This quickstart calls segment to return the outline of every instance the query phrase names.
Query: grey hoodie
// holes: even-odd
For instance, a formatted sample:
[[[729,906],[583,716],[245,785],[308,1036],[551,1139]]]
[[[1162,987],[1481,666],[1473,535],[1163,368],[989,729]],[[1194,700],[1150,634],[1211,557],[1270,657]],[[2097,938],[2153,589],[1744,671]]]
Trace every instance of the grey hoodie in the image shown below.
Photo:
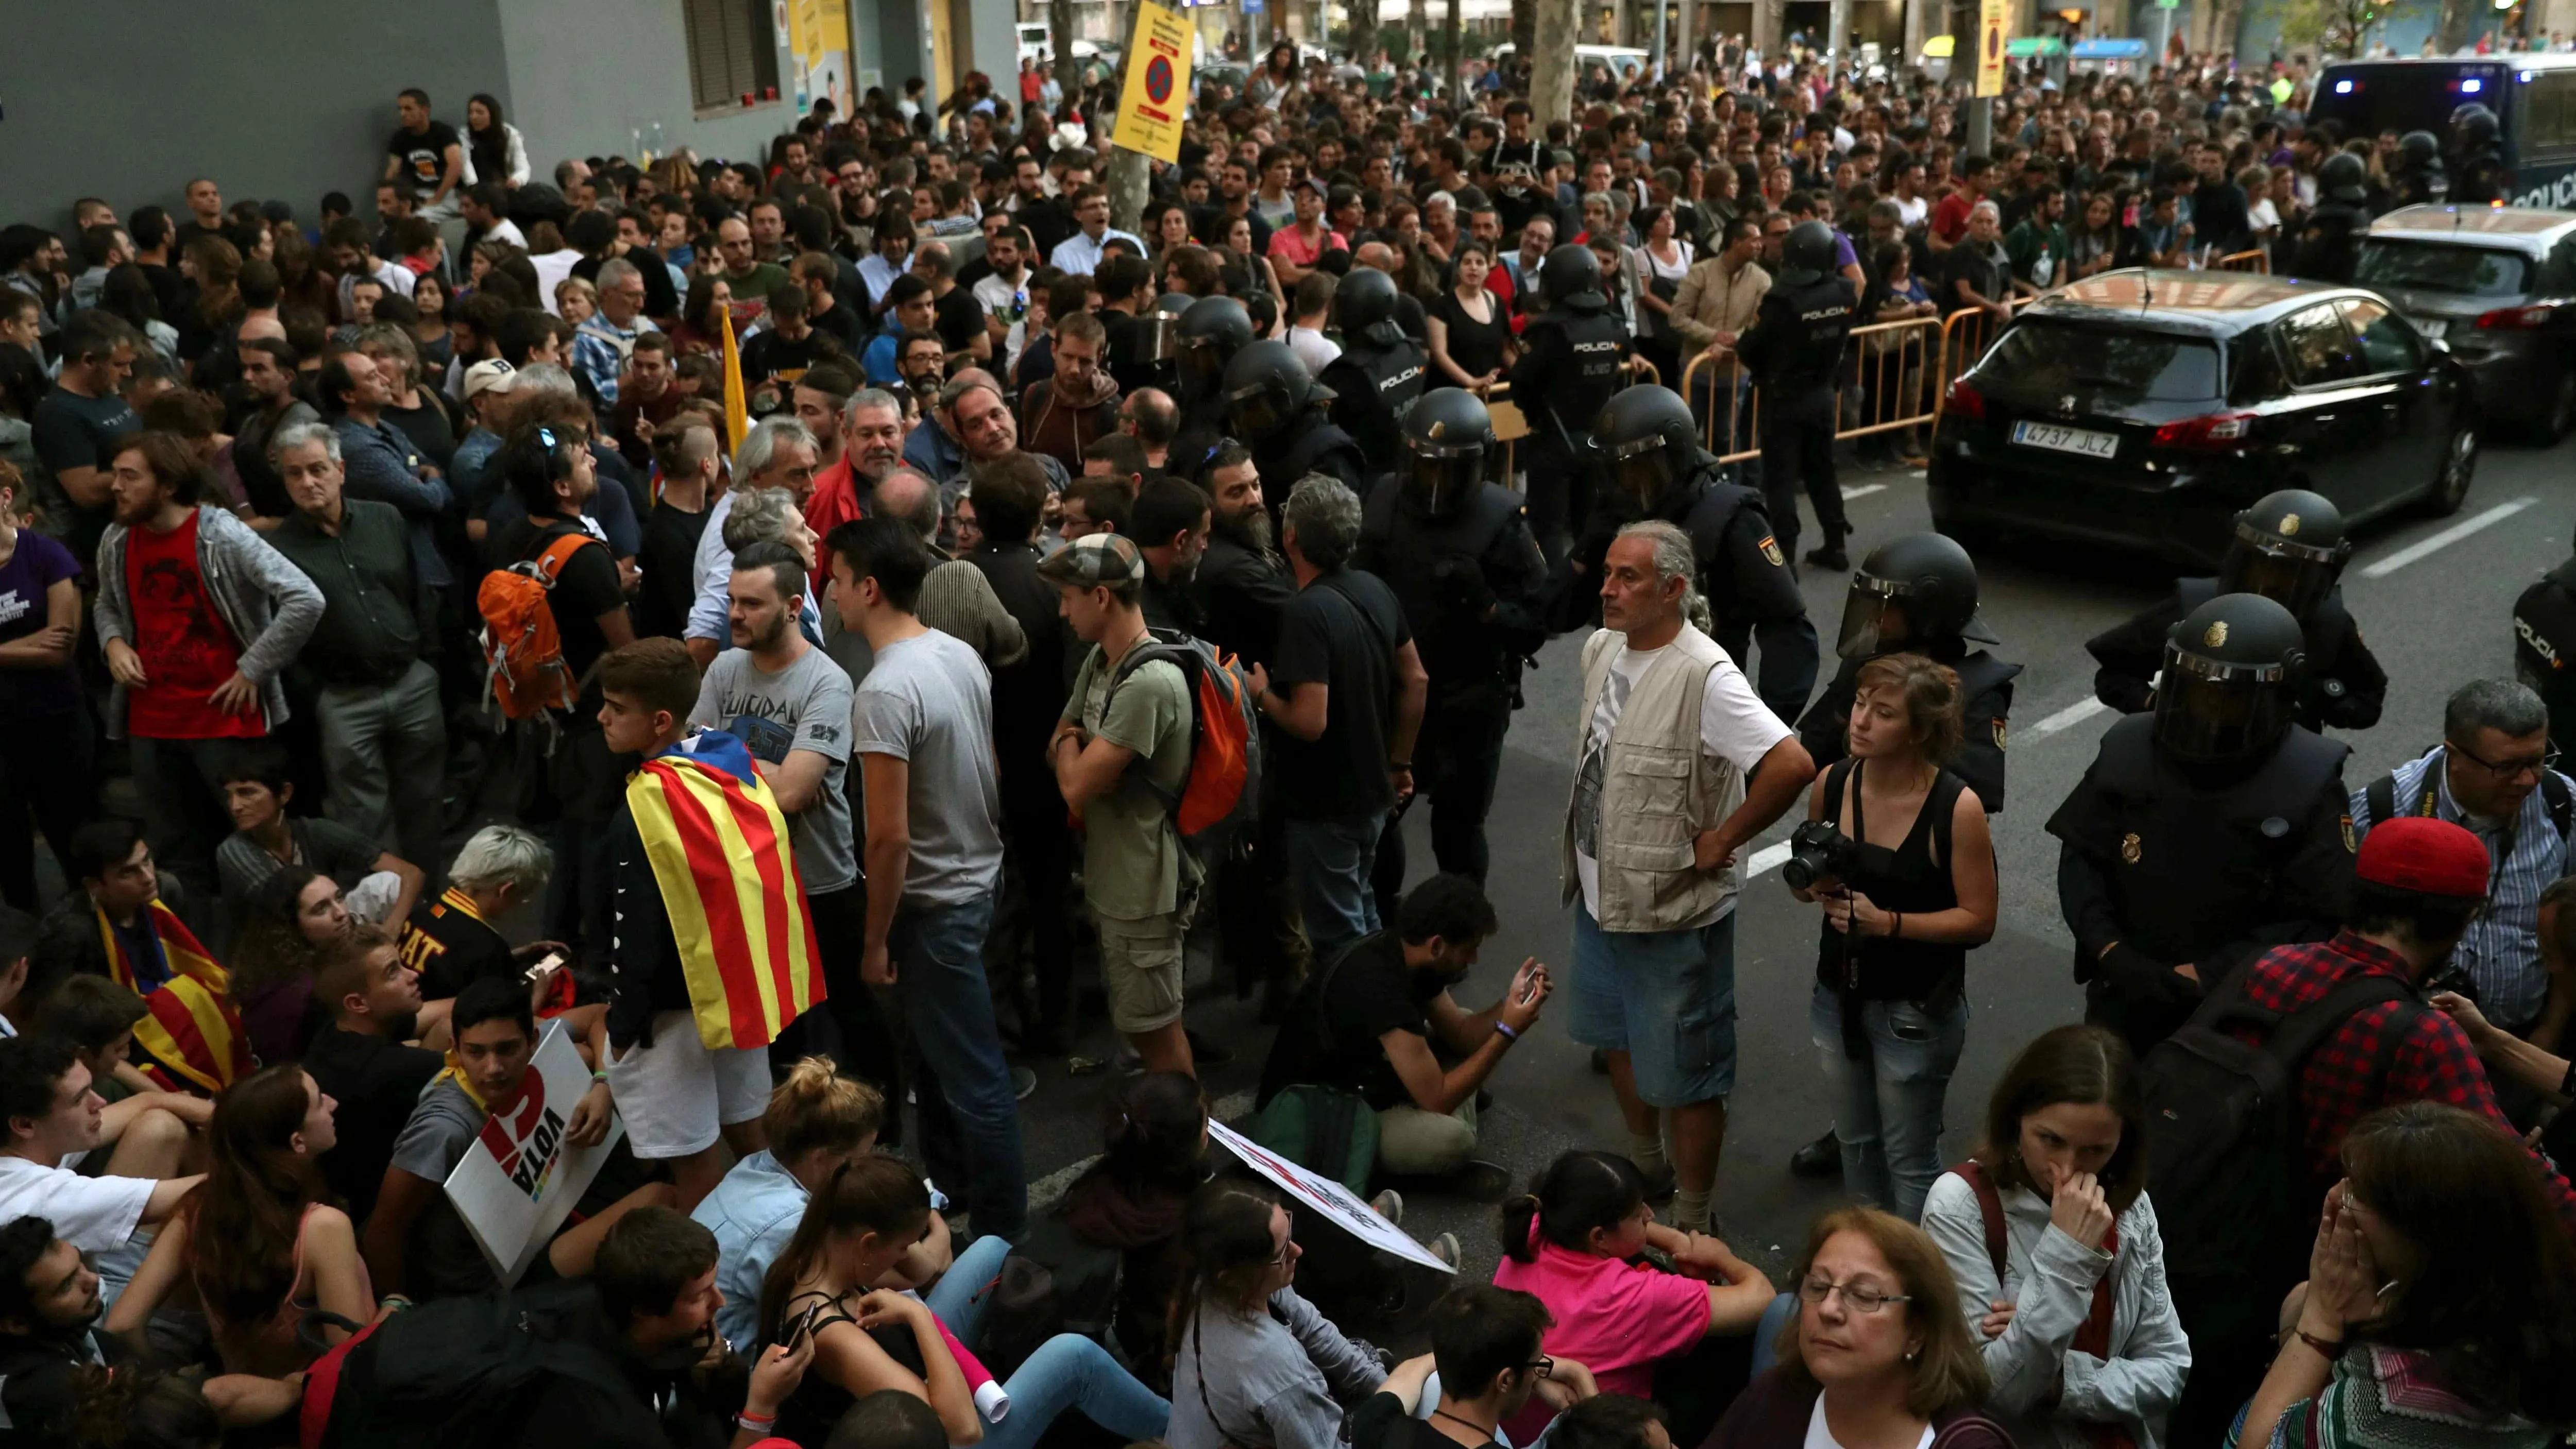
[[[259,686],[265,727],[275,732],[290,716],[279,675],[293,661],[325,611],[324,597],[310,579],[243,522],[220,508],[203,504],[197,508],[197,560],[206,591],[242,650],[236,667]],[[110,524],[98,546],[98,589],[93,618],[102,644],[110,640],[133,641],[134,622],[124,569],[128,526]],[[119,682],[112,688],[108,718],[109,736],[124,738],[129,687]]]

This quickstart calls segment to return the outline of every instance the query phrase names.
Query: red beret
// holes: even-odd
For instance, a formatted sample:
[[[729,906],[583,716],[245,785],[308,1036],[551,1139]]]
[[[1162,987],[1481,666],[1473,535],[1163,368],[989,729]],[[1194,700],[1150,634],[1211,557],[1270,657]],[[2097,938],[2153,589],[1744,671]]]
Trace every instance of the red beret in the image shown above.
[[[2482,900],[2488,894],[2490,858],[2486,847],[2473,833],[2459,825],[2437,819],[2407,816],[2373,825],[2360,847],[2356,869],[2359,877],[2374,884],[2436,896]]]

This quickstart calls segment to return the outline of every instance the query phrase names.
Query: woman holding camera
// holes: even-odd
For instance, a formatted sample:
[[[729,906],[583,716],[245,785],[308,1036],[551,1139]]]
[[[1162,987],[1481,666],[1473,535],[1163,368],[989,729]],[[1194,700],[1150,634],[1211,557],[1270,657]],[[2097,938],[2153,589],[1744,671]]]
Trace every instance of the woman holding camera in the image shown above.
[[[1838,1092],[1836,1129],[1846,1184],[1855,1195],[1915,1222],[1941,1168],[1938,1156],[1945,1088],[1963,1047],[1967,1013],[1963,990],[1966,951],[1992,937],[1997,917],[1997,868],[1982,802],[1945,764],[1963,743],[1962,697],[1955,673],[1920,655],[1890,655],[1862,667],[1848,727],[1849,757],[1818,778],[1786,877],[1799,899],[1820,904],[1824,918],[1811,1016],[1813,1038]]]

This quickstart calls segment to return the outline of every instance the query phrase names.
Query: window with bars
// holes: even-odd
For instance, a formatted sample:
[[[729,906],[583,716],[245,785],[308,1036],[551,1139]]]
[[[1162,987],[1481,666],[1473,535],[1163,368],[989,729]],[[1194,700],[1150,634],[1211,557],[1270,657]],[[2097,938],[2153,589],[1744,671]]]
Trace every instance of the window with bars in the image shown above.
[[[776,44],[769,0],[682,0],[694,106],[698,111],[740,106],[744,94],[760,95],[777,83]]]

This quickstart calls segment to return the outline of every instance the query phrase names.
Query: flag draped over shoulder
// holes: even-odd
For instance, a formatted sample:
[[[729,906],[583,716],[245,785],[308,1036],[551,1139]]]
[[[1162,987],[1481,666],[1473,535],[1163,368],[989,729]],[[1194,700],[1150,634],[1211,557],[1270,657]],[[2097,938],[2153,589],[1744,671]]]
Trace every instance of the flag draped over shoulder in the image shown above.
[[[796,871],[787,821],[738,738],[710,730],[645,763],[629,781],[626,795],[676,941],[701,1041],[710,1049],[766,1047],[794,1018],[826,999],[810,914]]]
[[[229,976],[173,911],[156,899],[149,905],[147,917],[168,969],[168,980],[144,998],[148,1014],[134,1026],[135,1045],[150,1059],[137,1065],[168,1091],[215,1093],[255,1068],[246,1033],[229,994]],[[102,910],[98,922],[112,978],[140,992],[140,976]]]

